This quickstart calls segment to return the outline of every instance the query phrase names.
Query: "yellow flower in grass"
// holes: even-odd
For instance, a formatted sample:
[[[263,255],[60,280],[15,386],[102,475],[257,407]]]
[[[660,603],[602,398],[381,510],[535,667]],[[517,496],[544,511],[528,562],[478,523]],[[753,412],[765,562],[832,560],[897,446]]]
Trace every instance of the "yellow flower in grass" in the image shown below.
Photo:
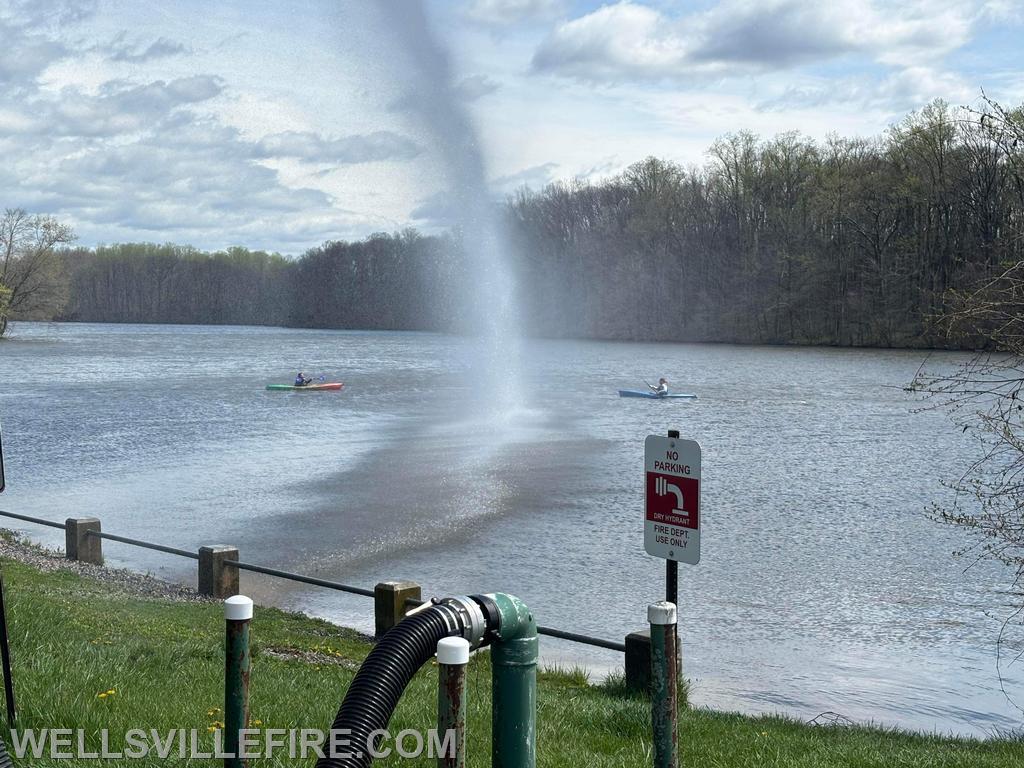
[[[221,709],[219,708],[214,707],[207,710],[207,716],[212,717],[217,714],[221,713]]]
[[[106,691],[97,694],[97,698],[102,699],[112,696],[116,694],[116,689],[110,689]]]

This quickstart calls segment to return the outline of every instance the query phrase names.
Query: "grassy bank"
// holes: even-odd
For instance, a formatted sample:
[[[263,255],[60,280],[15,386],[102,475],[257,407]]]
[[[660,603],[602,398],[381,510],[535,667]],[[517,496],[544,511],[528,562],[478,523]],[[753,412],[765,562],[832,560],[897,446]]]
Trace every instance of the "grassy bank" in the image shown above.
[[[44,573],[20,563],[4,562],[20,728],[83,728],[94,734],[105,728],[118,735],[134,728],[214,730],[223,716],[223,621],[219,603],[188,603],[111,593],[111,585],[67,572]],[[878,766],[1020,766],[1024,758],[1023,742],[982,742],[903,734],[863,728],[820,728],[778,718],[755,718],[690,709],[681,714],[680,742],[684,765],[708,768],[723,766]],[[253,625],[252,718],[262,728],[328,728],[351,677],[370,647],[363,637],[324,622],[272,609],[258,609]],[[592,686],[578,673],[545,672],[540,678],[538,719],[539,766],[646,766],[650,763],[649,703],[621,692],[616,684]],[[483,654],[470,666],[470,766],[489,766],[489,670]],[[436,696],[436,669],[424,669],[407,691],[391,725],[391,732],[433,726]],[[20,766],[216,764],[214,760],[54,760],[20,760]],[[288,760],[283,755],[253,764],[311,766],[313,761]],[[389,759],[381,765],[434,765],[425,757],[418,760]],[[99,748],[98,736],[87,744]]]

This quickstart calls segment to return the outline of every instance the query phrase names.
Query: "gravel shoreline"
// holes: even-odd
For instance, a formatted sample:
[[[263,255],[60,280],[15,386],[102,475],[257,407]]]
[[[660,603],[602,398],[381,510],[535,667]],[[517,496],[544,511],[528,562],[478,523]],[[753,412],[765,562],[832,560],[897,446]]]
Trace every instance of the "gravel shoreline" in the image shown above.
[[[193,602],[221,602],[198,594],[195,589],[186,585],[167,581],[150,575],[126,569],[106,567],[68,560],[63,551],[48,549],[20,538],[16,532],[0,528],[0,557],[16,561],[45,572],[66,571],[97,580],[111,586],[113,590],[135,596]]]

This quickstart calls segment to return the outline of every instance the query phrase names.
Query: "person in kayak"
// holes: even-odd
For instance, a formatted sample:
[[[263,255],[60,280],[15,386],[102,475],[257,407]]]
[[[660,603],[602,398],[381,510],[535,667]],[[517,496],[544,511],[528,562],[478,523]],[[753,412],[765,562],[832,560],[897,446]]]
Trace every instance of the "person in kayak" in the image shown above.
[[[297,375],[295,379],[294,386],[299,387],[303,387],[311,384],[313,380],[304,376],[304,374],[300,371]]]
[[[661,397],[665,396],[669,394],[668,381],[664,377],[660,378],[657,386],[648,384],[649,388],[657,395]]]

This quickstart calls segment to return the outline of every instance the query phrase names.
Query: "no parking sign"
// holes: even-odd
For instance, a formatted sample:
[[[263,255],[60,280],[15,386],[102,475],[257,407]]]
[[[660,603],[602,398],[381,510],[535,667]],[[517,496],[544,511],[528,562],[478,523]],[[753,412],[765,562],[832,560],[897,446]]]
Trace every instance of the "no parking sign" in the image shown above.
[[[646,552],[654,556],[690,564],[698,564],[700,557],[700,493],[701,449],[696,441],[670,437],[651,435],[645,439],[645,504],[644,539]]]

